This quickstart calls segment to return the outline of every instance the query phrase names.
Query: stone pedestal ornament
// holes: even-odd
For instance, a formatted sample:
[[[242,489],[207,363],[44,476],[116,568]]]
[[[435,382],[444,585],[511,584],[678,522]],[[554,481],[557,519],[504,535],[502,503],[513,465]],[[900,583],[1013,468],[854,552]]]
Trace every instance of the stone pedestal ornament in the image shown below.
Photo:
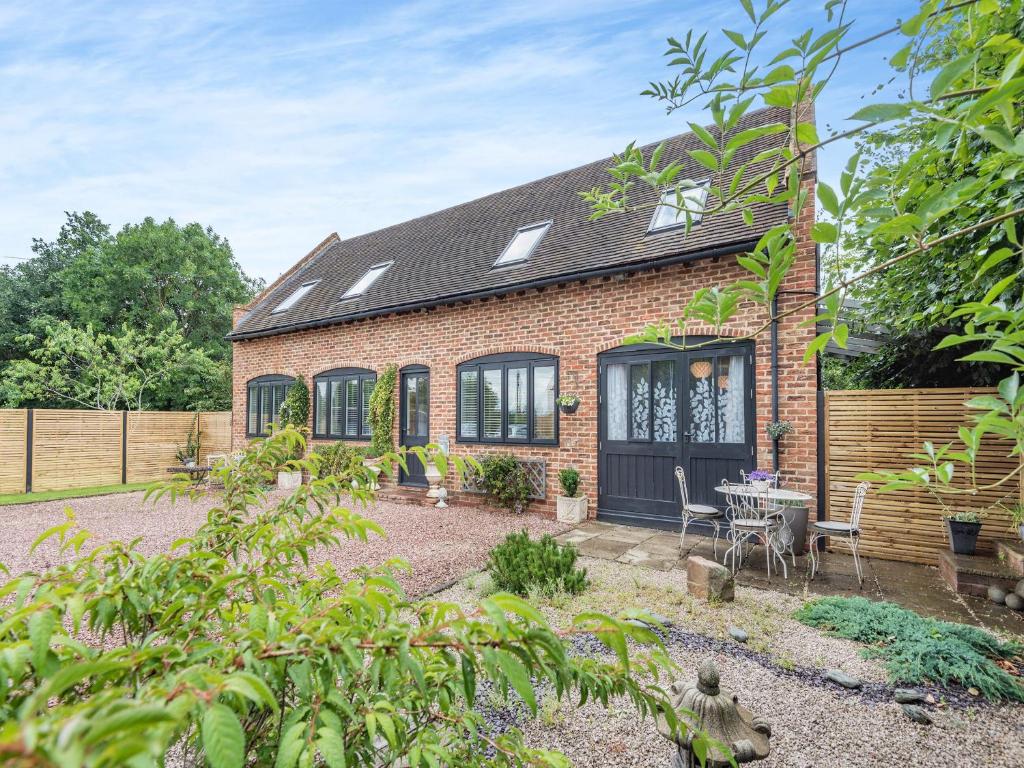
[[[697,683],[678,681],[670,686],[671,701],[680,720],[688,725],[686,733],[681,736],[670,731],[663,717],[658,719],[658,731],[677,746],[671,764],[672,768],[698,768],[700,762],[691,747],[695,728],[699,729],[711,739],[726,746],[736,764],[750,763],[765,759],[770,751],[771,728],[763,718],[738,705],[738,698],[719,688],[720,675],[716,665],[709,658],[699,666]],[[708,751],[705,768],[724,768],[731,765],[730,756],[712,744]]]
[[[437,502],[434,506],[441,509],[448,508],[448,505],[446,501],[448,496],[448,493],[446,488],[442,486],[438,488]]]
[[[436,465],[432,462],[428,462],[425,466],[425,477],[429,485],[429,489],[426,494],[428,498],[439,499],[441,475]]]

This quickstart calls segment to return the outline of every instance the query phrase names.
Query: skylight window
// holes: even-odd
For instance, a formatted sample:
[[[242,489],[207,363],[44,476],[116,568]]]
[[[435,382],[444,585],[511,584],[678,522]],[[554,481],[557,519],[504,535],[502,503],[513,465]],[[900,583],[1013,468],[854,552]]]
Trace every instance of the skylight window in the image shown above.
[[[304,297],[319,281],[312,281],[303,284],[291,294],[270,313],[275,314],[284,312],[290,309]]]
[[[708,182],[706,181],[698,186],[678,189],[670,189],[663,192],[649,227],[649,231],[653,231],[685,225],[688,213],[692,224],[700,223],[704,210],[708,193]]]
[[[362,277],[343,294],[342,299],[347,299],[357,297],[363,294],[389,269],[393,262],[387,262],[371,266]]]
[[[519,228],[506,248],[494,264],[495,267],[518,263],[526,261],[538,245],[550,227],[552,222],[548,221]]]

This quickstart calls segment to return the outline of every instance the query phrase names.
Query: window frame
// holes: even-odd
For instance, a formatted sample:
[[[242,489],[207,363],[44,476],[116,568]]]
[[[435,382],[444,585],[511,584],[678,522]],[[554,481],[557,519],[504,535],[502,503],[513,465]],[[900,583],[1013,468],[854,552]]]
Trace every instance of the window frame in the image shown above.
[[[500,269],[517,266],[527,263],[552,227],[552,220],[546,220],[519,227],[516,231],[494,263],[491,269]],[[523,233],[538,229],[543,231],[526,253],[521,257],[514,260],[503,261],[516,239]]]
[[[559,394],[559,357],[537,353],[504,353],[476,358],[459,364],[455,370],[456,393],[455,438],[457,443],[559,446],[560,437],[559,424],[559,407],[557,401]],[[554,391],[553,404],[554,438],[534,438],[535,422],[535,368],[553,367],[554,371]],[[527,430],[525,438],[508,438],[508,416],[509,408],[508,385],[508,370],[526,368],[528,372],[526,400],[527,414]],[[484,412],[483,391],[484,371],[501,370],[501,426],[500,437],[486,437],[484,431]],[[462,420],[462,372],[474,369],[476,373],[477,437],[464,437],[461,432]]]
[[[372,430],[368,420],[369,398],[363,394],[369,381],[371,394],[377,380],[377,373],[371,369],[353,367],[331,369],[317,374],[313,378],[313,403],[312,414],[313,430],[312,435],[314,439],[331,440],[367,441],[372,438]],[[331,432],[331,421],[330,404],[334,382],[341,388],[345,411],[342,422],[342,434]],[[357,431],[355,435],[345,434],[347,423],[347,399],[348,382],[353,380],[357,381]],[[327,410],[326,431],[318,430],[320,405],[319,398],[319,385],[326,382]]]
[[[665,205],[663,201],[666,195],[675,195],[679,189],[678,185],[660,192],[658,202],[648,226],[647,234],[664,233],[686,228],[687,224],[686,217],[671,224],[656,227],[655,223],[661,210]],[[702,204],[702,209],[699,215],[690,214],[690,228],[701,225],[705,213],[711,182],[711,178],[707,178],[695,183],[694,187],[687,189],[702,189],[704,193]]]
[[[274,386],[284,385],[284,394],[282,401],[286,398],[290,388],[295,382],[294,377],[281,374],[267,374],[250,379],[246,384],[245,435],[249,438],[255,438],[266,437],[269,433],[268,427],[277,422],[271,421],[265,424],[262,419],[263,414],[260,405],[262,401],[262,390],[269,390],[272,399]],[[250,419],[253,394],[255,389],[257,395],[256,430],[252,432]]]
[[[364,296],[389,270],[394,264],[394,260],[376,263],[369,266],[364,272],[340,297],[339,301],[346,301],[358,298]],[[377,273],[369,282],[369,283],[358,292],[353,292],[358,285],[373,271],[377,271]]]
[[[302,283],[275,307],[270,313],[271,315],[287,312],[294,308],[300,301],[308,295],[311,291],[321,280],[318,279],[307,281]]]

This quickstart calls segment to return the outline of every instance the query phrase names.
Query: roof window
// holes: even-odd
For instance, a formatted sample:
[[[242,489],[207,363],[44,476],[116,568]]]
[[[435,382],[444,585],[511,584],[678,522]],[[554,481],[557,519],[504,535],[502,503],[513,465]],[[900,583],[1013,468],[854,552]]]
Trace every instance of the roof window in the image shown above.
[[[691,224],[700,223],[704,211],[707,198],[709,181],[705,181],[695,186],[683,188],[679,187],[663,191],[649,227],[650,232],[686,225],[688,216]]]
[[[315,280],[303,284],[272,310],[271,314],[276,314],[284,312],[290,309],[304,297],[319,281]]]
[[[508,265],[522,262],[528,259],[550,227],[552,222],[549,221],[522,227],[518,229],[510,242],[494,264],[495,267]]]
[[[347,299],[357,297],[363,294],[389,269],[393,262],[387,262],[371,266],[362,277],[343,294],[342,299]]]

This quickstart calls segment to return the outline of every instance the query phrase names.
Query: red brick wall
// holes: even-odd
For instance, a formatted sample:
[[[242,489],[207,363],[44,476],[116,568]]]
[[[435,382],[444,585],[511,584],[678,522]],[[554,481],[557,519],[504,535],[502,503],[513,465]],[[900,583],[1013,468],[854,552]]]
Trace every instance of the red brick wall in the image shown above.
[[[548,489],[546,507],[553,511],[558,469],[574,464],[580,471],[592,514],[596,506],[597,438],[597,354],[614,347],[649,323],[676,318],[683,304],[697,288],[731,282],[742,272],[731,257],[517,293],[503,297],[234,343],[233,381],[235,449],[245,445],[246,381],[263,374],[303,375],[309,383],[318,372],[339,367],[364,367],[380,372],[387,363],[427,365],[431,372],[430,439],[448,434],[454,452],[479,454],[489,451],[511,451],[518,455],[541,456],[547,461]],[[466,445],[455,443],[456,366],[461,362],[487,354],[517,351],[553,354],[560,358],[560,391],[581,393],[583,400],[576,414],[560,418],[560,444],[556,447]],[[816,494],[816,376],[814,360],[804,364],[802,356],[815,331],[797,326],[814,313],[809,309],[782,321],[779,333],[780,419],[792,421],[797,431],[783,438],[780,460],[785,485]],[[758,467],[771,467],[771,444],[763,431],[771,416],[770,340],[767,330],[757,338],[755,359]],[[815,290],[815,245],[804,237],[799,247],[799,256],[785,289],[793,291]],[[754,330],[768,319],[760,308],[751,307],[729,331],[734,335]],[[786,296],[779,300],[783,311],[808,296]],[[798,226],[805,236],[810,217]],[[712,333],[710,329],[691,328],[691,333]]]

